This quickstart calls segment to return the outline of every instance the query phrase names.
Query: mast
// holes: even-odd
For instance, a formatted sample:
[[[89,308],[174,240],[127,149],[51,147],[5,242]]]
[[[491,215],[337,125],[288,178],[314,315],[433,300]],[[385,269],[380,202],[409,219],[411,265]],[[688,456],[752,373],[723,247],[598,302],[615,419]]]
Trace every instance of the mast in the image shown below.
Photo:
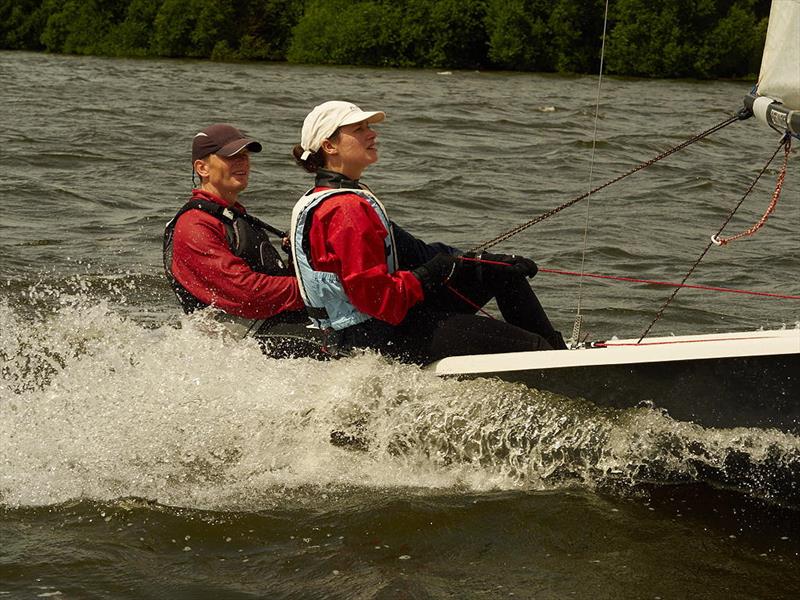
[[[744,106],[756,116],[757,120],[782,134],[788,132],[796,137],[800,137],[800,0],[772,0],[766,40],[760,70],[758,82],[754,90],[744,97]]]

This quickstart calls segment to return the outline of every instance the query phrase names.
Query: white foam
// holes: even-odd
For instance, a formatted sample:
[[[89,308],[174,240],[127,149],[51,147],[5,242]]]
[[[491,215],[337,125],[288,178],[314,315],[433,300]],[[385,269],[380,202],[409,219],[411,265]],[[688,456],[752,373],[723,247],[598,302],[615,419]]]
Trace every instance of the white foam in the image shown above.
[[[716,432],[679,424],[649,408],[610,412],[579,400],[570,400],[501,382],[444,380],[413,366],[396,364],[370,353],[339,361],[277,360],[264,357],[255,343],[233,341],[202,317],[185,318],[179,323],[150,328],[125,318],[101,302],[80,296],[62,299],[58,308],[32,316],[0,303],[0,339],[4,353],[0,391],[0,503],[11,506],[49,505],[83,499],[104,501],[133,496],[168,505],[215,509],[256,509],[294,503],[313,496],[318,501],[357,488],[387,488],[481,490],[586,485],[611,472],[633,477],[640,466],[659,461],[678,472],[688,472],[695,457],[672,450],[698,439],[704,444],[706,462],[721,463],[731,448],[744,450],[752,457],[767,456],[777,445],[783,453],[800,452],[799,439],[777,433],[757,434],[747,430]],[[332,430],[355,434],[368,444],[366,452],[331,445]]]

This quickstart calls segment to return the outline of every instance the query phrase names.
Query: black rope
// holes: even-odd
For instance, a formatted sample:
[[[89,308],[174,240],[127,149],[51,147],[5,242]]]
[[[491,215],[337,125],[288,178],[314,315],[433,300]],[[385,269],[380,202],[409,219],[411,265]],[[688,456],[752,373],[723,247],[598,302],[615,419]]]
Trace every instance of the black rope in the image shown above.
[[[714,244],[713,239],[718,238],[736,213],[775,158],[779,152],[786,144],[790,142],[791,137],[787,134],[782,139],[775,151],[753,181],[739,201],[731,211],[715,235],[705,248],[678,285],[673,291],[656,314],[651,322],[642,334],[637,343],[641,343],[651,330],[654,325],[662,316],[664,312],[669,305],[705,256]]]
[[[490,248],[495,245],[510,238],[536,224],[572,206],[607,187],[645,168],[698,141],[736,121],[752,117],[752,112],[743,109],[736,114],[728,118],[716,125],[669,149],[653,158],[638,165],[627,172],[569,201],[494,238],[486,241],[471,249],[472,253]]]

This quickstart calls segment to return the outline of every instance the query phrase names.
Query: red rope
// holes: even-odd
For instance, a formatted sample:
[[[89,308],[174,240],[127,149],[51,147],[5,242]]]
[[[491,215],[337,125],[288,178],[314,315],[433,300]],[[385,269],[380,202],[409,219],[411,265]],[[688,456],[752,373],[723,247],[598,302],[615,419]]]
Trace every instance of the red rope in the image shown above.
[[[539,268],[539,272],[555,274],[638,283],[667,286],[678,288],[687,288],[711,291],[769,297],[783,299],[800,300],[800,295],[777,294],[739,289],[661,281],[637,278],[578,272],[553,269]],[[454,295],[473,308],[490,318],[496,318],[486,311],[479,305],[461,293],[448,283],[444,286]],[[459,256],[460,260],[464,261],[495,265],[509,266],[508,263],[464,256]],[[625,344],[612,344],[616,346]]]
[[[592,343],[592,347],[604,348],[605,347],[637,347],[653,345],[670,345],[690,343],[703,343],[710,342],[733,341],[737,341],[757,339],[769,339],[769,336],[761,337],[738,337],[724,338],[702,339],[696,339],[672,341],[648,342],[635,342],[619,343],[602,341]]]
[[[448,283],[445,283],[445,285],[450,292],[467,304],[491,319],[495,319],[495,317],[493,316],[476,303],[475,303],[467,297],[462,294],[455,288]],[[497,263],[500,264],[506,264],[504,263]]]
[[[462,255],[463,256],[459,256],[460,261],[481,263],[483,264],[498,265],[507,267],[512,266],[508,263],[499,261],[490,260]]]
[[[644,279],[576,272],[551,269],[539,268],[540,272],[550,273],[563,275],[582,276],[591,278],[606,279],[621,281],[678,287],[698,289],[721,292],[743,294],[796,300],[800,299],[800,295],[792,295],[778,294],[712,286],[685,284],[678,283]]]
[[[772,195],[771,200],[766,210],[758,222],[747,229],[735,235],[728,237],[722,238],[718,235],[712,236],[712,241],[717,245],[721,246],[740,239],[746,237],[752,236],[763,227],[769,217],[774,211],[780,198],[783,184],[785,179],[791,147],[791,136],[786,138],[784,160],[777,177],[775,189]]]

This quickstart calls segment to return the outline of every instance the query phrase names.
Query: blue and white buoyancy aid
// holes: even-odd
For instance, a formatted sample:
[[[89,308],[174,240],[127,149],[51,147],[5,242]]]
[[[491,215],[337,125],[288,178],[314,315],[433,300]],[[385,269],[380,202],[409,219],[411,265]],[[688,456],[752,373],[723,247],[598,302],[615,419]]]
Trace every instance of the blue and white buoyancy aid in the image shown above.
[[[384,240],[388,273],[397,271],[397,256],[392,231],[392,227],[382,203],[369,191],[361,189],[329,189],[317,192],[309,191],[295,204],[292,215],[290,234],[291,244],[300,292],[309,314],[315,324],[322,329],[341,330],[368,320],[372,317],[356,309],[349,300],[339,276],[334,273],[314,270],[311,264],[311,256],[309,234],[313,212],[321,203],[336,195],[343,194],[355,194],[366,200],[376,213],[388,232]]]

